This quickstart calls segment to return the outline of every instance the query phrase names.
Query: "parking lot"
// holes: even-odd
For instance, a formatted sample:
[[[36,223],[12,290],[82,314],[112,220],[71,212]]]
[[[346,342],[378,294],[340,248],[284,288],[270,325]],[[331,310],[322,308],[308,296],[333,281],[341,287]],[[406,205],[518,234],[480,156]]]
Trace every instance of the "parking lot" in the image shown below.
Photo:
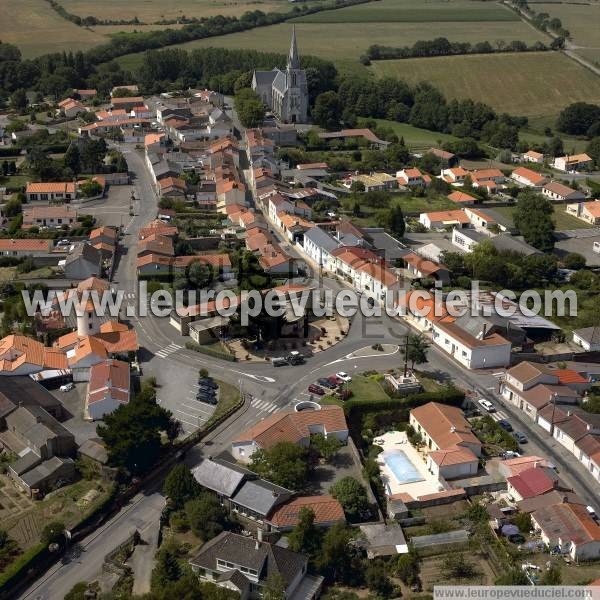
[[[77,210],[81,213],[93,215],[96,219],[98,225],[103,225],[119,227],[119,226],[126,227],[131,219],[129,207],[131,203],[131,196],[134,190],[134,185],[114,185],[109,187],[105,197],[99,200],[95,200],[85,203],[81,203]]]

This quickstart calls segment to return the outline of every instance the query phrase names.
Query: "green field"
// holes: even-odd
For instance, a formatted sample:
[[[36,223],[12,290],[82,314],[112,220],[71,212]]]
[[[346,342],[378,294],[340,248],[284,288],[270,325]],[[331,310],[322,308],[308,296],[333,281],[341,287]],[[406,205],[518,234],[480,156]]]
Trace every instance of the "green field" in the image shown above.
[[[107,41],[106,37],[98,33],[76,25],[58,15],[45,0],[0,0],[0,41],[17,45],[25,57],[29,58],[52,52],[61,52],[65,50],[85,50]]]
[[[412,45],[418,40],[432,39],[440,35],[440,23],[379,23],[372,22],[363,24],[357,23],[338,24],[314,23],[296,23],[296,32],[300,54],[309,54],[332,60],[342,69],[353,69],[362,68],[358,60],[371,44],[376,43],[389,46]],[[197,48],[217,47],[288,53],[291,29],[290,22],[258,29],[189,42],[174,47],[190,50]],[[442,33],[451,41],[462,41],[475,43],[485,40],[511,40],[518,39],[531,43],[538,40],[547,41],[544,35],[522,22],[490,22],[478,23],[475,28],[472,23],[454,23]],[[118,59],[124,68],[133,69],[138,68],[143,60],[143,54],[133,54]]]
[[[264,12],[286,11],[290,10],[290,4],[285,0],[177,0],[131,0],[125,3],[118,0],[105,0],[101,3],[94,0],[59,0],[63,7],[68,11],[81,17],[94,16],[100,19],[131,20],[135,18],[144,23],[153,23],[163,20],[170,20],[184,17],[194,17],[199,18],[217,15],[232,16],[240,16],[245,12],[251,10],[260,10]]]
[[[417,149],[428,148],[432,146],[439,146],[443,143],[449,141],[456,141],[458,138],[449,134],[435,132],[414,127],[406,123],[400,123],[393,121],[379,119],[375,119],[378,125],[391,128],[398,137],[404,139],[406,145],[412,149]]]
[[[518,16],[512,11],[498,4],[491,2],[456,0],[442,2],[438,0],[426,2],[415,0],[382,0],[376,3],[363,4],[336,10],[332,10],[300,17],[293,21],[299,23],[359,23],[380,22],[384,23],[397,22],[415,23],[420,22],[469,22],[502,21],[519,21]]]
[[[394,76],[413,83],[428,81],[443,91],[448,98],[469,98],[487,103],[498,111],[521,115],[554,115],[570,103],[581,101],[596,103],[600,101],[600,78],[591,72],[560,53],[541,52],[533,53],[482,55],[379,61],[373,63],[372,70],[379,76]]]
[[[553,204],[554,212],[553,219],[555,223],[557,231],[563,231],[584,228],[591,228],[592,226],[566,213],[564,204]],[[513,205],[508,207],[504,207],[494,208],[495,211],[506,216],[512,220],[513,214],[516,208]]]

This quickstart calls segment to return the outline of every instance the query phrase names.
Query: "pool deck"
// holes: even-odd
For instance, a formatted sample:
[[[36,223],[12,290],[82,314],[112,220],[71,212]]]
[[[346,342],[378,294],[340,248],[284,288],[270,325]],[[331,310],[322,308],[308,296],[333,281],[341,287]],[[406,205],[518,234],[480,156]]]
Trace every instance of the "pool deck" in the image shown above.
[[[402,450],[424,480],[411,483],[399,483],[390,468],[385,463],[382,454],[377,457],[382,480],[386,488],[386,492],[388,496],[404,493],[409,495],[415,500],[424,495],[436,493],[445,489],[435,476],[426,469],[425,456],[412,446],[408,440],[405,432],[394,431],[378,436],[373,443],[382,447],[384,453],[396,450]]]

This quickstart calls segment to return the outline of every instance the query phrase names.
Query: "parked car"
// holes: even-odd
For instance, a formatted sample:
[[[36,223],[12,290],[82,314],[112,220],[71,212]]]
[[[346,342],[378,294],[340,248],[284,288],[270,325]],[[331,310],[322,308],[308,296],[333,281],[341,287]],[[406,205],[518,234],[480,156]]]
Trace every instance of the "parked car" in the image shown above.
[[[347,374],[348,373],[341,371],[343,372],[340,372],[336,373],[336,377],[345,383],[348,383],[352,381],[352,377]]]
[[[218,389],[218,384],[211,378],[200,378],[198,381],[198,385],[201,386],[207,387],[211,387],[214,389]]]
[[[506,431],[508,432],[512,432],[513,428],[511,424],[505,419],[501,419],[498,421],[498,425]]]
[[[286,358],[289,364],[294,365],[304,364],[305,360],[304,356],[299,352],[297,351],[292,351]]]
[[[333,389],[338,386],[337,385],[337,384],[332,383],[329,379],[330,378],[319,378],[317,382],[319,385],[328,389]]]
[[[196,400],[200,402],[212,405],[216,405],[218,400],[214,397],[207,397],[201,396],[203,397],[196,396]]]
[[[72,390],[75,386],[73,382],[69,382],[60,386],[60,388],[59,388],[61,392],[68,392]]]
[[[478,399],[478,404],[485,410],[489,413],[492,413],[496,411],[496,409],[494,405],[488,400],[484,399]]]
[[[342,384],[344,382],[336,375],[332,375],[328,377],[328,380],[336,387]]]
[[[275,357],[273,358],[272,359],[272,365],[275,367],[279,367],[284,366],[289,364],[287,358],[283,357]]]
[[[514,431],[512,435],[520,444],[528,443],[528,440],[524,433],[518,431]]]
[[[518,458],[522,455],[518,452],[508,450],[501,453],[500,456],[501,459],[506,460],[514,458]]]
[[[312,384],[308,386],[308,392],[314,394],[321,396],[325,394],[325,390],[320,386],[315,384]]]

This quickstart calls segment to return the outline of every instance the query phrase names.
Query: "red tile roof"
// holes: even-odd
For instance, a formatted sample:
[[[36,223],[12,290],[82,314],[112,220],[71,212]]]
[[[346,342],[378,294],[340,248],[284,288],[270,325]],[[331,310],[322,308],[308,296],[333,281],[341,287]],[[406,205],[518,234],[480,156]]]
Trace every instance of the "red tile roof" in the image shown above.
[[[298,524],[300,512],[302,508],[307,508],[312,510],[315,518],[313,522],[317,525],[333,523],[340,521],[345,521],[344,511],[340,503],[330,495],[325,495],[321,496],[307,496],[295,498],[284,504],[277,507],[268,519],[273,525],[279,528],[286,527],[293,527]]]
[[[507,478],[507,482],[516,490],[523,499],[534,497],[546,493],[556,488],[556,478],[552,478],[548,473],[548,470],[540,467],[533,467],[523,471],[516,475]]]

